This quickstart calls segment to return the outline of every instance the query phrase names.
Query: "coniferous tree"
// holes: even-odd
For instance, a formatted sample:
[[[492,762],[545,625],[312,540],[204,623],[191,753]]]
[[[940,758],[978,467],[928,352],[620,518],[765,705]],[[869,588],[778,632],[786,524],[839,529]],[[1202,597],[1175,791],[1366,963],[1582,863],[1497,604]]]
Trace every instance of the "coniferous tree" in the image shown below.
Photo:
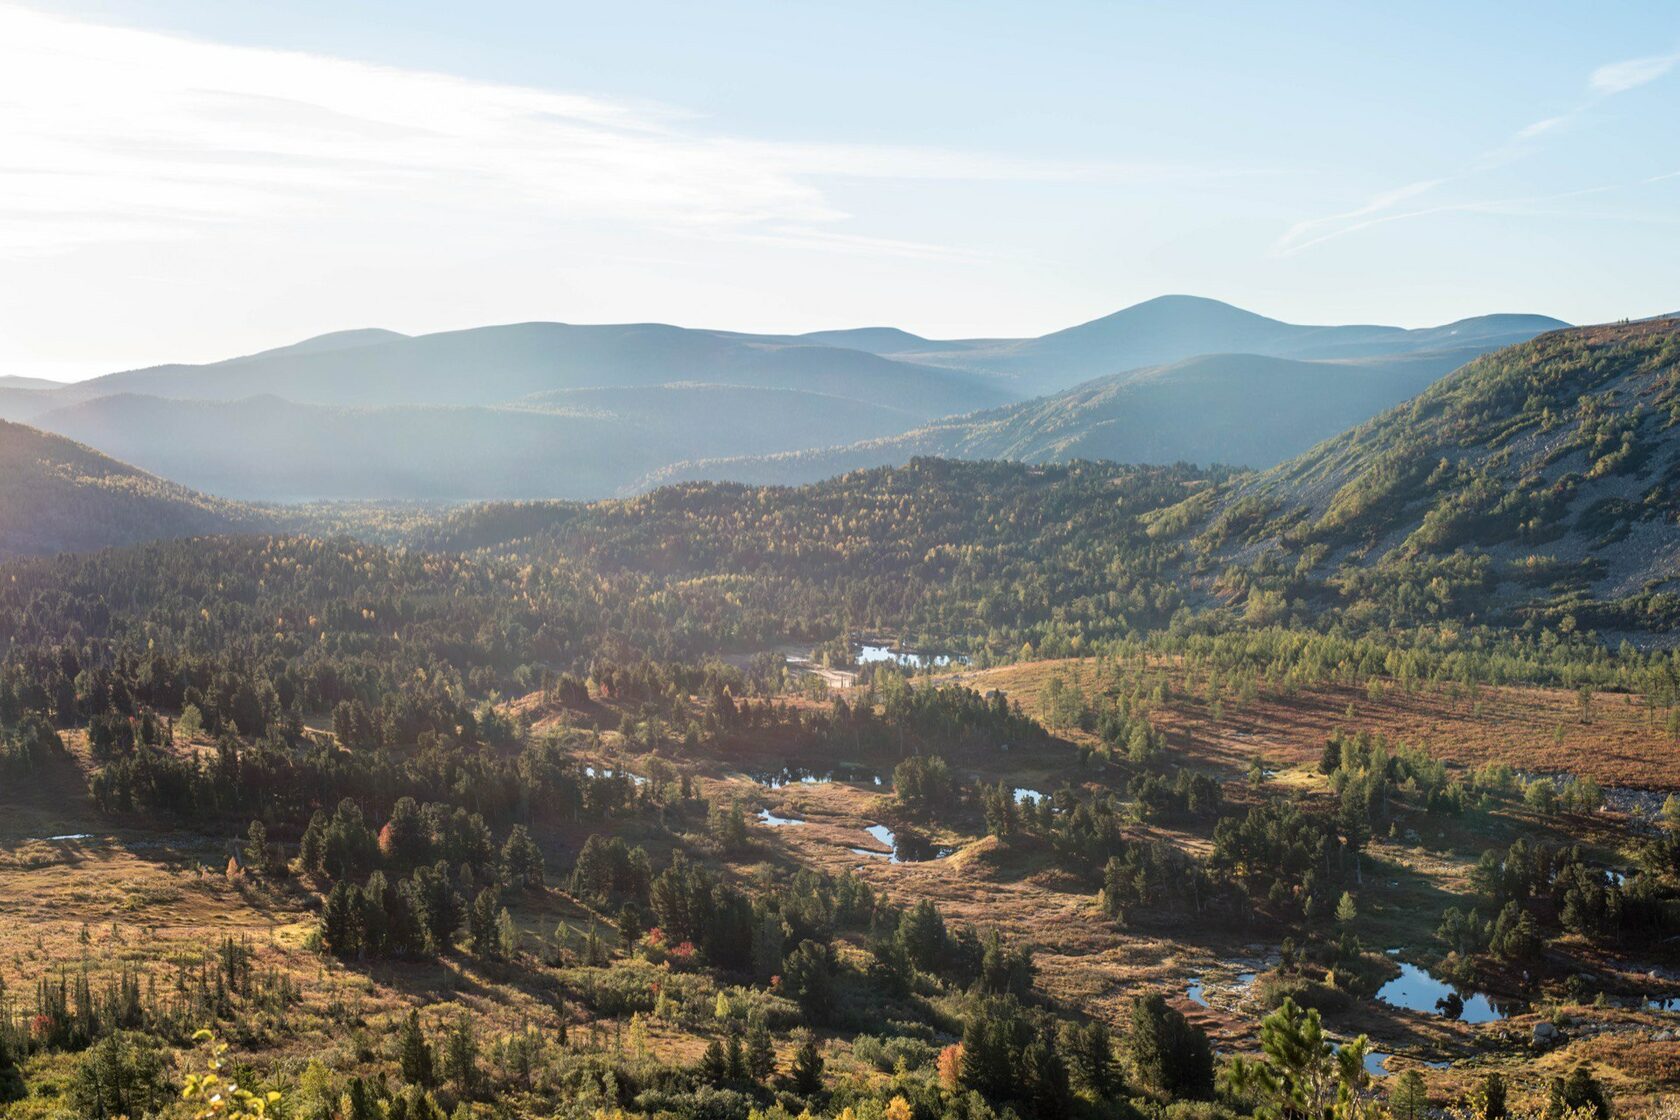
[[[469,936],[473,954],[490,959],[501,959],[500,943],[497,936],[498,900],[497,892],[492,888],[486,888],[479,892],[473,903],[469,916]]]
[[[477,1063],[478,1049],[476,1034],[470,1017],[463,1011],[446,1035],[442,1057],[442,1074],[460,1096],[470,1099],[476,1095],[481,1076]]]
[[[799,1095],[809,1097],[821,1092],[823,1085],[822,1076],[825,1063],[820,1050],[814,1039],[807,1037],[796,1049],[790,1072],[792,1090]]]
[[[728,1077],[728,1064],[724,1046],[719,1040],[714,1038],[708,1042],[701,1058],[697,1072],[703,1082],[713,1086],[721,1086]]]
[[[410,1011],[401,1029],[398,1042],[399,1062],[404,1080],[413,1085],[430,1088],[434,1085],[434,1061],[432,1049],[422,1029],[417,1011]]]
[[[749,1026],[747,1035],[745,1060],[748,1074],[752,1079],[760,1083],[766,1082],[774,1075],[776,1067],[776,1057],[773,1042],[769,1031],[762,1019],[755,1019]]]
[[[543,885],[544,864],[542,854],[525,826],[521,824],[513,827],[501,851],[502,882],[513,889],[530,890],[540,889]]]
[[[1139,1074],[1153,1086],[1174,1096],[1201,1098],[1211,1095],[1213,1087],[1213,1050],[1206,1033],[1165,1002],[1160,993],[1151,993],[1138,1000],[1133,1007],[1128,1045]]]

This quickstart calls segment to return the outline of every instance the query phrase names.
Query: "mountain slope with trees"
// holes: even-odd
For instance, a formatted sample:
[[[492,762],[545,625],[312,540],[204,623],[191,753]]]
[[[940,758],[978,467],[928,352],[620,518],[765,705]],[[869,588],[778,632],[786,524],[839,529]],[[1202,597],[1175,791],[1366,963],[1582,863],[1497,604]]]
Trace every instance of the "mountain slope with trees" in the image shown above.
[[[644,484],[712,478],[763,484],[803,484],[855,469],[902,464],[916,456],[1054,462],[1096,458],[1129,463],[1213,462],[1242,467],[1269,467],[1421,391],[1479,352],[1472,349],[1378,358],[1307,361],[1242,354],[1214,354],[1091,380],[1061,393],[966,416],[945,419],[900,434],[844,446],[676,464],[651,475]]]
[[[0,421],[0,552],[0,557],[94,550],[144,541],[260,528],[267,523],[263,515],[239,505],[197,493],[127,465],[73,441],[18,424]]]
[[[1342,603],[1377,594],[1400,616],[1528,617],[1568,627],[1661,633],[1680,617],[1680,588],[1674,584],[1680,541],[1680,319],[1659,319],[1554,332],[1481,358],[1407,402],[1274,469],[1160,516],[1160,531],[1195,531],[1207,565],[1236,565],[1226,592],[1262,590],[1281,601]]]

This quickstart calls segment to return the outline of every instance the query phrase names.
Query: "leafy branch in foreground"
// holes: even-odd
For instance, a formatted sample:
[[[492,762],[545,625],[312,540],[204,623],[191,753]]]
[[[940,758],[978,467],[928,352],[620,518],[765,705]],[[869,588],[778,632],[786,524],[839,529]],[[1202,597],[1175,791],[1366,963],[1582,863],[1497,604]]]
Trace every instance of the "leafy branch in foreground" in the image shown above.
[[[269,1115],[269,1106],[278,1104],[282,1098],[280,1092],[272,1091],[265,1094],[257,1094],[224,1077],[221,1071],[225,1064],[223,1057],[228,1048],[228,1043],[216,1041],[212,1032],[205,1028],[194,1033],[194,1042],[209,1042],[202,1072],[188,1074],[181,1096],[183,1100],[198,1102],[198,1109],[193,1120],[262,1120]]]

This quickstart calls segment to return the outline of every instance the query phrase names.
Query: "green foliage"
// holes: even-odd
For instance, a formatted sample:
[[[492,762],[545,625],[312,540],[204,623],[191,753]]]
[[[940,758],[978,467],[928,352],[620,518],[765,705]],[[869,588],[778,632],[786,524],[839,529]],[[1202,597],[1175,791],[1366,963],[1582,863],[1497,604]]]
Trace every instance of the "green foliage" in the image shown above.
[[[1128,1044],[1133,1062],[1141,1077],[1152,1086],[1175,1097],[1204,1098],[1211,1095],[1214,1087],[1214,1061],[1212,1045],[1204,1031],[1187,1021],[1183,1014],[1168,1005],[1159,993],[1152,993],[1137,1000],[1132,1006]]]

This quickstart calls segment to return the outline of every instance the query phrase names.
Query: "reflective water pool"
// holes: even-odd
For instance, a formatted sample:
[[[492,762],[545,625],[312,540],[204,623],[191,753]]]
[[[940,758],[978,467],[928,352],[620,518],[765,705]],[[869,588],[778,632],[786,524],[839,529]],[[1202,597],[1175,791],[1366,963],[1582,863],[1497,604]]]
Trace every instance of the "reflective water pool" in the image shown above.
[[[1408,962],[1400,961],[1401,975],[1385,984],[1377,992],[1377,999],[1394,1007],[1425,1013],[1444,1013],[1441,1004],[1455,994],[1462,1002],[1462,1010],[1458,1017],[1464,1023],[1475,1024],[1501,1021],[1511,1012],[1483,993],[1460,990],[1434,977],[1425,970]]]
[[[767,789],[777,789],[796,784],[815,785],[842,782],[865,784],[881,787],[885,784],[883,777],[879,772],[864,767],[842,766],[827,770],[814,770],[802,767],[786,766],[779,770],[754,773],[752,778]]]
[[[880,844],[891,850],[885,851],[870,848],[854,847],[848,849],[855,854],[887,860],[892,863],[919,862],[943,858],[953,854],[954,848],[935,845],[919,837],[907,836],[901,838],[891,829],[879,823],[865,827],[865,831]]]
[[[758,811],[757,818],[760,822],[772,827],[795,826],[803,825],[807,823],[804,819],[783,817],[778,816],[771,812],[767,807]]]

